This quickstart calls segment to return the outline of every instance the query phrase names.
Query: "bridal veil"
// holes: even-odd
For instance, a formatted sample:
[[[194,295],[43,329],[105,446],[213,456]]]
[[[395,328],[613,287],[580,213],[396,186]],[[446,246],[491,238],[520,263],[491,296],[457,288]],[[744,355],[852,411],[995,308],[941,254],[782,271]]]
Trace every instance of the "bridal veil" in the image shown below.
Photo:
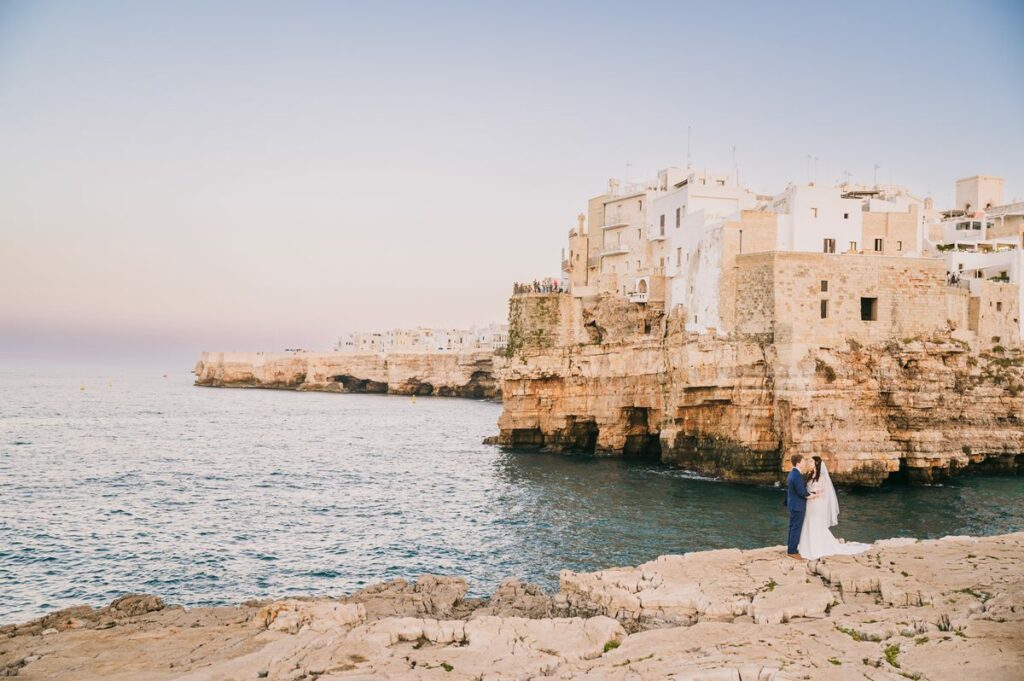
[[[839,507],[837,495],[824,461],[822,461],[821,466],[819,482],[821,491],[824,497],[822,502],[826,504],[828,523],[829,527],[835,526],[838,522]]]

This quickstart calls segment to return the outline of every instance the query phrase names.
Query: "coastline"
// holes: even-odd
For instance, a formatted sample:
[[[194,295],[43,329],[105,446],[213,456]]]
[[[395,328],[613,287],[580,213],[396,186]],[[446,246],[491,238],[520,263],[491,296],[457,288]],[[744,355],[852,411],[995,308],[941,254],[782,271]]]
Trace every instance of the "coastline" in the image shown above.
[[[424,575],[414,585],[401,580],[371,586],[341,598],[296,598],[213,608],[168,607],[156,596],[127,596],[100,610],[85,607],[59,611],[25,624],[0,626],[0,673],[27,679],[340,679],[371,678],[520,679],[540,677],[610,679],[775,679],[1021,678],[1024,659],[1024,532],[990,537],[948,537],[936,540],[894,539],[877,541],[866,554],[797,562],[783,557],[781,546],[744,551],[731,549],[662,557],[639,566],[580,573],[561,571],[559,592],[551,595],[515,579],[506,580],[489,599],[467,599],[465,579]]]
[[[496,373],[500,358],[490,351],[471,352],[386,354],[287,352],[283,353],[246,352],[204,352],[194,367],[195,385],[200,387],[255,388],[302,391],[460,397],[474,399],[501,399],[501,392]]]

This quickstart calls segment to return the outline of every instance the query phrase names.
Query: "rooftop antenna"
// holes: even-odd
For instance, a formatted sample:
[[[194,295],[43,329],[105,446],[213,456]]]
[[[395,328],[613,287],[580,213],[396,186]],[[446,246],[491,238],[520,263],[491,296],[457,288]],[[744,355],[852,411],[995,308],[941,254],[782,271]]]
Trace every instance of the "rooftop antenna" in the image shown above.
[[[632,163],[627,161],[625,165],[625,171],[624,184],[628,184],[629,180],[629,170],[632,165]]]
[[[844,179],[844,184],[845,184],[849,185],[852,177],[852,174],[847,170],[843,170],[842,175]]]
[[[813,177],[812,182],[816,184],[818,169],[818,165],[819,157],[813,156]]]
[[[737,146],[733,145],[732,150],[736,184],[738,188],[740,185],[740,181],[739,179],[740,175],[739,170],[736,153],[736,147]]]
[[[878,170],[882,167],[877,163],[874,164],[873,182],[874,188],[878,189],[877,188],[878,186],[877,179],[877,174]]]
[[[691,126],[687,125],[687,168],[689,169],[692,165],[692,149]]]

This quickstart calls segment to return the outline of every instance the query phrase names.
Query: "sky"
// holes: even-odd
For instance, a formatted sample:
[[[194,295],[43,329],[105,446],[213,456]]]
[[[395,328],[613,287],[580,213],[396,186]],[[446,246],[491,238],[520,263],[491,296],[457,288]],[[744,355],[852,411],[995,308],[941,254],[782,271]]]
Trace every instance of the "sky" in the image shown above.
[[[457,3],[0,1],[0,367],[36,362],[135,361],[189,367],[203,350],[327,349],[345,331],[418,326],[466,326],[504,320],[512,282],[558,275],[561,249],[588,197],[603,192],[609,177],[648,178],[662,167],[685,164],[688,148],[696,166],[732,171],[734,156],[744,184],[766,194],[808,179],[808,156],[817,157],[817,182],[839,181],[846,171],[857,181],[895,182],[948,206],[956,179],[979,173],[1004,176],[1008,199],[1024,196],[1024,3],[1018,1],[807,3],[573,2]]]

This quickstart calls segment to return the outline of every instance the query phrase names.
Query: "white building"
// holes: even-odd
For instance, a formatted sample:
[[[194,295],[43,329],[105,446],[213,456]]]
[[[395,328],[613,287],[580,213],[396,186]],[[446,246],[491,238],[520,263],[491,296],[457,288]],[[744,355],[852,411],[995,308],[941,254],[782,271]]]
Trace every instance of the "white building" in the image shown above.
[[[506,324],[491,324],[486,326],[463,329],[450,329],[422,327],[411,329],[394,329],[382,332],[351,332],[339,339],[335,347],[336,352],[367,354],[414,354],[500,350],[508,344],[508,328]]]

